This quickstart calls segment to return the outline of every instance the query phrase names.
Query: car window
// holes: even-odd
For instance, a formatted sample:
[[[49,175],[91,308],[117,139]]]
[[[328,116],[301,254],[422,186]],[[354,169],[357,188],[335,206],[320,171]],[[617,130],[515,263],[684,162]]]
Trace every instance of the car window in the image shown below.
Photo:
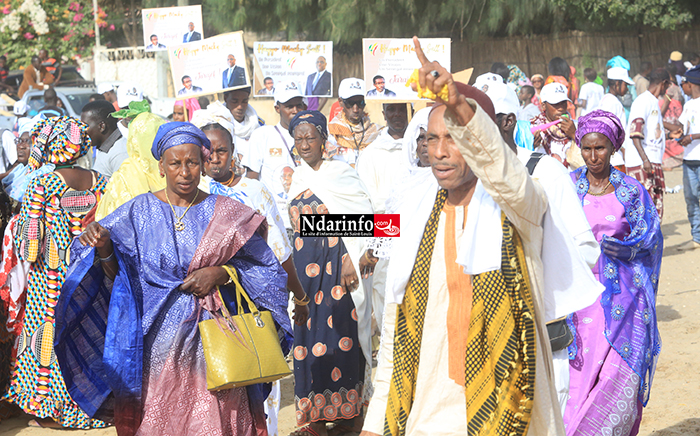
[[[63,69],[65,70],[61,73],[61,82],[83,80],[82,76],[75,71],[67,70]]]
[[[34,95],[36,96],[32,96],[28,99],[27,103],[30,109],[29,110],[29,114],[33,116],[37,114],[40,109],[45,106],[43,98],[43,95]]]
[[[77,114],[81,114],[84,106],[89,102],[89,98],[91,94],[85,93],[81,93],[83,94],[78,94],[66,95],[66,99],[67,98],[73,110]]]
[[[81,114],[83,108],[89,101],[90,93],[82,93],[78,94],[64,95],[73,110],[74,113]],[[30,113],[32,116],[37,114],[39,110],[45,106],[43,98],[43,95],[36,95],[29,97],[27,102],[30,108]]]

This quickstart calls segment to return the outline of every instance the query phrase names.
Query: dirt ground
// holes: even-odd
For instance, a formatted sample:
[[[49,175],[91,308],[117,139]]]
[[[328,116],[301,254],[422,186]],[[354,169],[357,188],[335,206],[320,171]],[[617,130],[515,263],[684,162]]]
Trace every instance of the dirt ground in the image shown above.
[[[679,194],[667,194],[665,198],[665,214],[662,228],[665,241],[664,255],[657,306],[657,311],[663,346],[652,387],[651,398],[644,412],[639,436],[700,436],[700,335],[700,249],[693,250],[682,190]],[[0,423],[0,435],[15,436],[44,436],[66,434],[58,430],[27,428],[28,417],[13,419]],[[283,395],[279,425],[280,435],[288,435],[294,428],[293,381],[289,378],[283,381],[282,391]],[[670,188],[682,183],[682,171],[677,169],[666,173],[666,183]],[[83,431],[70,431],[70,435],[104,436],[117,434],[114,429]]]

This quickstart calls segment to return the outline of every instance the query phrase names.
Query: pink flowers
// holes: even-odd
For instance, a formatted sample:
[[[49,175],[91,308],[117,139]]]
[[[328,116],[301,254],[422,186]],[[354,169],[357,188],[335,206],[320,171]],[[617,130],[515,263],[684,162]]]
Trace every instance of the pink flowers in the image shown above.
[[[66,34],[62,39],[67,42],[68,41],[69,41],[72,35],[69,33],[70,34]]]
[[[85,14],[79,13],[73,17],[73,21],[76,22],[77,22],[81,21]]]
[[[24,34],[25,39],[30,40],[34,38],[34,35],[32,33],[28,32]]]
[[[11,10],[9,5],[7,5],[2,9],[2,13],[6,15],[10,14]]]
[[[79,12],[82,7],[79,3],[75,2],[71,2],[68,9],[72,11]]]
[[[114,24],[111,24],[108,29],[111,31],[114,31],[115,29],[115,28]]]

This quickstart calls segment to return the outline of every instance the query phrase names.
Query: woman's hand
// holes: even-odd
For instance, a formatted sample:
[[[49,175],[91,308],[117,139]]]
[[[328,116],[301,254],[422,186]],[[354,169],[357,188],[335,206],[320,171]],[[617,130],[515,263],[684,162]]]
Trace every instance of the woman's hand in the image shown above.
[[[207,296],[216,286],[224,285],[229,279],[228,274],[224,268],[219,266],[214,267],[207,267],[194,271],[184,279],[183,283],[180,287],[182,291],[190,293],[200,298]]]
[[[97,249],[105,247],[111,243],[110,236],[110,232],[97,222],[91,222],[85,229],[83,233],[79,236],[79,240],[83,245],[97,248]]]
[[[601,242],[601,250],[608,256],[623,261],[630,261],[648,256],[649,254],[648,250],[640,250],[638,251],[628,246],[623,246],[609,239],[605,236]]]
[[[379,259],[373,256],[373,252],[369,248],[361,258],[359,264],[359,268],[363,279],[370,278],[368,277],[372,276],[376,265]]]
[[[293,311],[294,315],[293,317],[295,324],[300,326],[304,324],[308,319],[309,311],[308,305],[303,305],[295,304],[295,308]]]
[[[349,254],[345,254],[341,269],[341,286],[349,293],[353,291],[358,288],[359,284],[358,277],[351,260]]]

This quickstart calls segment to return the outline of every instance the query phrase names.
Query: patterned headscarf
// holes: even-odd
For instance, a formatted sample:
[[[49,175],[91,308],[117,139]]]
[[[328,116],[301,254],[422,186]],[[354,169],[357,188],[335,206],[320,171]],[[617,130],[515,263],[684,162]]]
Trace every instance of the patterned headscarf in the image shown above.
[[[153,142],[151,150],[153,156],[156,160],[160,160],[166,149],[185,144],[195,144],[201,148],[205,161],[209,158],[211,144],[209,140],[203,132],[193,124],[186,122],[170,122],[160,126]]]
[[[324,143],[328,137],[327,122],[326,118],[320,111],[307,111],[309,110],[300,112],[293,118],[289,124],[289,132],[292,137],[294,136],[294,131],[296,127],[302,124],[310,124],[314,126],[321,136]]]
[[[604,135],[609,139],[613,146],[616,152],[620,149],[625,139],[625,133],[624,128],[617,116],[609,112],[602,110],[596,110],[579,118],[578,125],[576,132],[575,139],[578,146],[581,147],[581,141],[584,136],[590,133],[599,133]]]
[[[91,144],[91,140],[87,133],[88,125],[72,117],[53,117],[38,121],[30,133],[33,146],[28,163],[31,170],[35,170],[48,163],[59,165],[72,163],[82,156],[86,154]]]

